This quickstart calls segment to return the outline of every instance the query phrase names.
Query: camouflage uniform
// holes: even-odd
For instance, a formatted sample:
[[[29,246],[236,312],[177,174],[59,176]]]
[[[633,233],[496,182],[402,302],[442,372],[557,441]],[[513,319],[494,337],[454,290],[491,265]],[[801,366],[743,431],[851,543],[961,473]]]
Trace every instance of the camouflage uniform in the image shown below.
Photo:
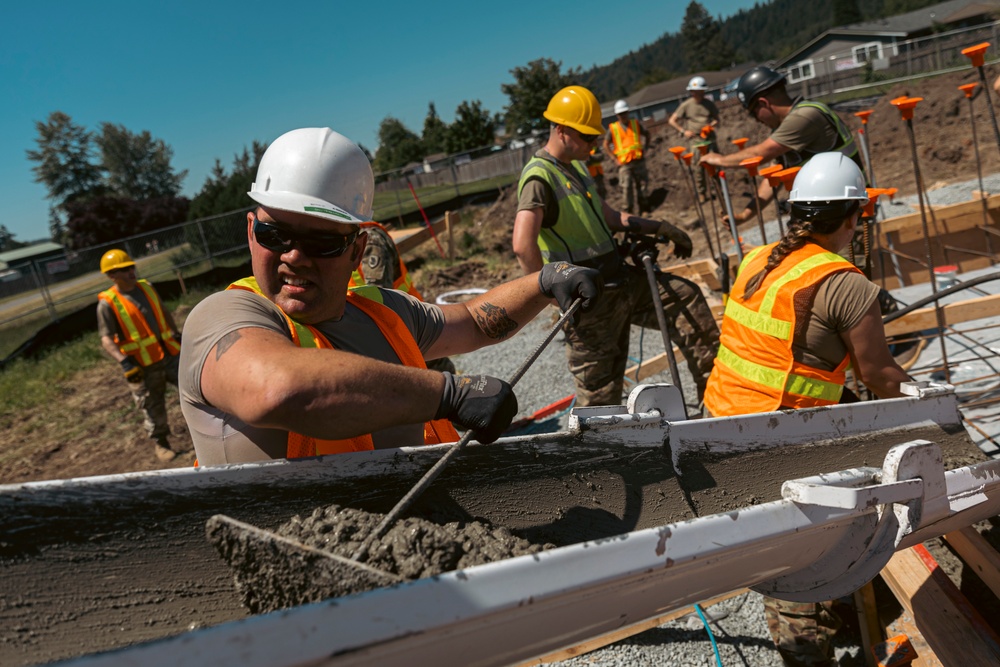
[[[792,602],[764,596],[764,609],[769,631],[776,646],[786,665],[794,667],[814,667],[834,664],[831,642],[833,637],[842,624],[841,620],[834,610],[832,602],[810,603]]]
[[[621,403],[628,355],[630,328],[632,324],[660,331],[654,306],[664,308],[671,342],[680,348],[695,382],[699,398],[703,395],[708,377],[711,372],[719,342],[719,331],[700,289],[695,283],[668,273],[657,273],[659,298],[654,304],[644,269],[626,266],[618,287],[608,286],[594,310],[581,315],[578,325],[566,327],[568,363],[575,380],[578,405],[617,405]]]

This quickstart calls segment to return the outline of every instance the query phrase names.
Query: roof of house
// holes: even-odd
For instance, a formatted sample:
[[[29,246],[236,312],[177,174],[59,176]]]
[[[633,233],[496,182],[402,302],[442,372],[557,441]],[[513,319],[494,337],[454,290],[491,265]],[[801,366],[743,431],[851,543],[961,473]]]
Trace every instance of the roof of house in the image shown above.
[[[705,78],[707,87],[710,91],[720,89],[728,83],[742,75],[752,65],[742,65],[738,67],[720,71],[704,72],[699,72],[649,85],[625,98],[631,109],[637,109],[667,100],[688,96],[687,86],[693,76],[701,76]],[[602,104],[602,114],[605,118],[613,114],[613,107],[616,100],[612,100]]]
[[[41,255],[64,250],[62,245],[52,242],[44,242],[9,251],[0,253],[0,262],[6,262],[7,264]]]
[[[806,44],[777,62],[775,66],[779,67],[798,61],[802,54],[830,35],[855,36],[877,36],[906,38],[915,33],[929,29],[936,24],[949,24],[995,12],[1000,11],[1000,2],[993,0],[946,0],[948,1],[903,14],[871,21],[857,23],[834,27],[822,33]]]

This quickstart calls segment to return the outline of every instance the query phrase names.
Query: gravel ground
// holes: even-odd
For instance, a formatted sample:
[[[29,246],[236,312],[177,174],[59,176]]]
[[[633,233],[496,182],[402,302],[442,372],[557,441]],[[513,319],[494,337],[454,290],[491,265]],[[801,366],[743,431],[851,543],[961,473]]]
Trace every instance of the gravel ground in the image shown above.
[[[759,593],[748,592],[704,609],[717,645],[721,664],[717,662],[705,625],[697,615],[690,615],[636,635],[579,657],[568,660],[561,664],[612,667],[622,665],[653,665],[682,666],[709,665],[780,666],[784,663],[773,646],[767,629]],[[564,337],[560,332],[516,386],[521,416],[527,416],[574,391],[572,379],[566,366]],[[460,372],[489,374],[505,378],[510,377],[544,337],[556,317],[555,308],[545,311],[509,342],[453,358]],[[941,187],[929,184],[928,198],[933,205],[944,205],[969,201],[973,190],[980,189],[978,179]],[[659,331],[632,327],[630,351],[634,364],[641,358],[648,359],[662,352],[663,346]],[[842,632],[838,637],[837,663],[843,667],[863,664],[855,634]],[[893,217],[919,210],[916,196],[898,198],[885,206],[886,217]],[[567,411],[535,424],[530,430],[534,432],[554,431],[567,426]],[[679,364],[687,404],[692,407],[696,401],[690,376],[684,365]],[[741,231],[747,247],[762,243],[755,222]],[[983,178],[986,192],[1000,192],[1000,173]],[[777,240],[779,231],[777,220],[771,219],[765,226],[769,242]],[[670,382],[669,372],[664,372],[645,382]]]

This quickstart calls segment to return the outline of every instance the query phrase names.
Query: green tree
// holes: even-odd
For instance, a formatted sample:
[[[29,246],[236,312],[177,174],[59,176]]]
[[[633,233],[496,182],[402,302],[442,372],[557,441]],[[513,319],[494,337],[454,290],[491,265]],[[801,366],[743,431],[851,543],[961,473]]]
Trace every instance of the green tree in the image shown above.
[[[456,108],[455,119],[450,128],[447,137],[447,151],[451,154],[491,145],[495,142],[496,120],[489,112],[483,109],[480,100],[471,103],[464,101]]]
[[[437,114],[434,102],[430,102],[427,115],[424,121],[422,136],[424,155],[429,155],[447,151],[448,135],[449,129],[447,124],[443,122]]]
[[[44,185],[48,191],[48,197],[59,211],[66,202],[97,192],[101,186],[101,168],[94,160],[93,136],[86,129],[73,123],[68,115],[60,111],[50,113],[47,122],[36,121],[38,150],[27,150],[27,158],[36,164],[32,169],[35,175],[35,181]]]
[[[9,231],[5,225],[0,225],[0,252],[3,252],[16,249],[25,245],[25,244],[19,242],[14,239],[14,235]]]
[[[420,138],[410,130],[399,120],[391,116],[388,116],[381,121],[378,134],[379,144],[373,165],[374,171],[383,172],[393,170],[414,162],[420,162],[424,156]]]
[[[171,164],[173,150],[162,140],[153,138],[148,130],[138,134],[133,133],[123,126],[105,122],[102,126],[101,134],[96,137],[96,142],[101,151],[103,167],[106,173],[106,182],[111,192],[122,198],[141,200],[162,197],[176,197],[180,193],[181,183],[187,174],[187,170],[175,174]]]
[[[642,89],[653,84],[669,80],[676,76],[660,67],[655,67],[634,84],[632,92],[637,92]],[[629,95],[626,94],[619,97],[626,97]]]
[[[833,0],[833,18],[834,26],[842,26],[862,22],[863,16],[858,5],[857,0]]]
[[[722,38],[720,23],[714,19],[699,2],[693,0],[687,7],[681,29],[681,37],[689,72],[704,71],[717,71],[730,65],[734,56],[731,48]]]
[[[501,84],[501,91],[508,96],[510,102],[504,112],[504,120],[508,132],[517,136],[528,134],[531,130],[547,128],[549,121],[542,116],[550,100],[561,88],[581,80],[581,74],[579,69],[569,71],[565,74],[561,74],[562,63],[546,58],[530,61],[526,67],[516,67],[510,71],[514,79],[514,83]]]
[[[263,142],[254,141],[250,148],[244,147],[242,153],[234,155],[232,170],[227,172],[220,160],[216,159],[213,169],[198,193],[192,200],[188,211],[189,219],[197,219],[248,208],[253,204],[246,195],[254,180],[258,164],[267,146]]]

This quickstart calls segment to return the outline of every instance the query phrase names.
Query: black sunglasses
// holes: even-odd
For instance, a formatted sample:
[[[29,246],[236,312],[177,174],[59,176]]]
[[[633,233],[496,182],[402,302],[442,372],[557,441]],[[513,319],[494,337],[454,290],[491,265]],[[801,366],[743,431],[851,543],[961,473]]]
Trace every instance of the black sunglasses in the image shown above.
[[[574,128],[571,128],[578,136],[582,141],[589,144],[594,142],[599,139],[600,135],[596,134],[585,134]]]
[[[262,222],[254,216],[253,233],[258,244],[271,251],[282,253],[288,252],[294,246],[298,247],[306,256],[313,258],[333,258],[342,255],[354,242],[360,233],[360,229],[346,235],[337,234],[319,235],[311,235],[297,234],[268,223]]]

